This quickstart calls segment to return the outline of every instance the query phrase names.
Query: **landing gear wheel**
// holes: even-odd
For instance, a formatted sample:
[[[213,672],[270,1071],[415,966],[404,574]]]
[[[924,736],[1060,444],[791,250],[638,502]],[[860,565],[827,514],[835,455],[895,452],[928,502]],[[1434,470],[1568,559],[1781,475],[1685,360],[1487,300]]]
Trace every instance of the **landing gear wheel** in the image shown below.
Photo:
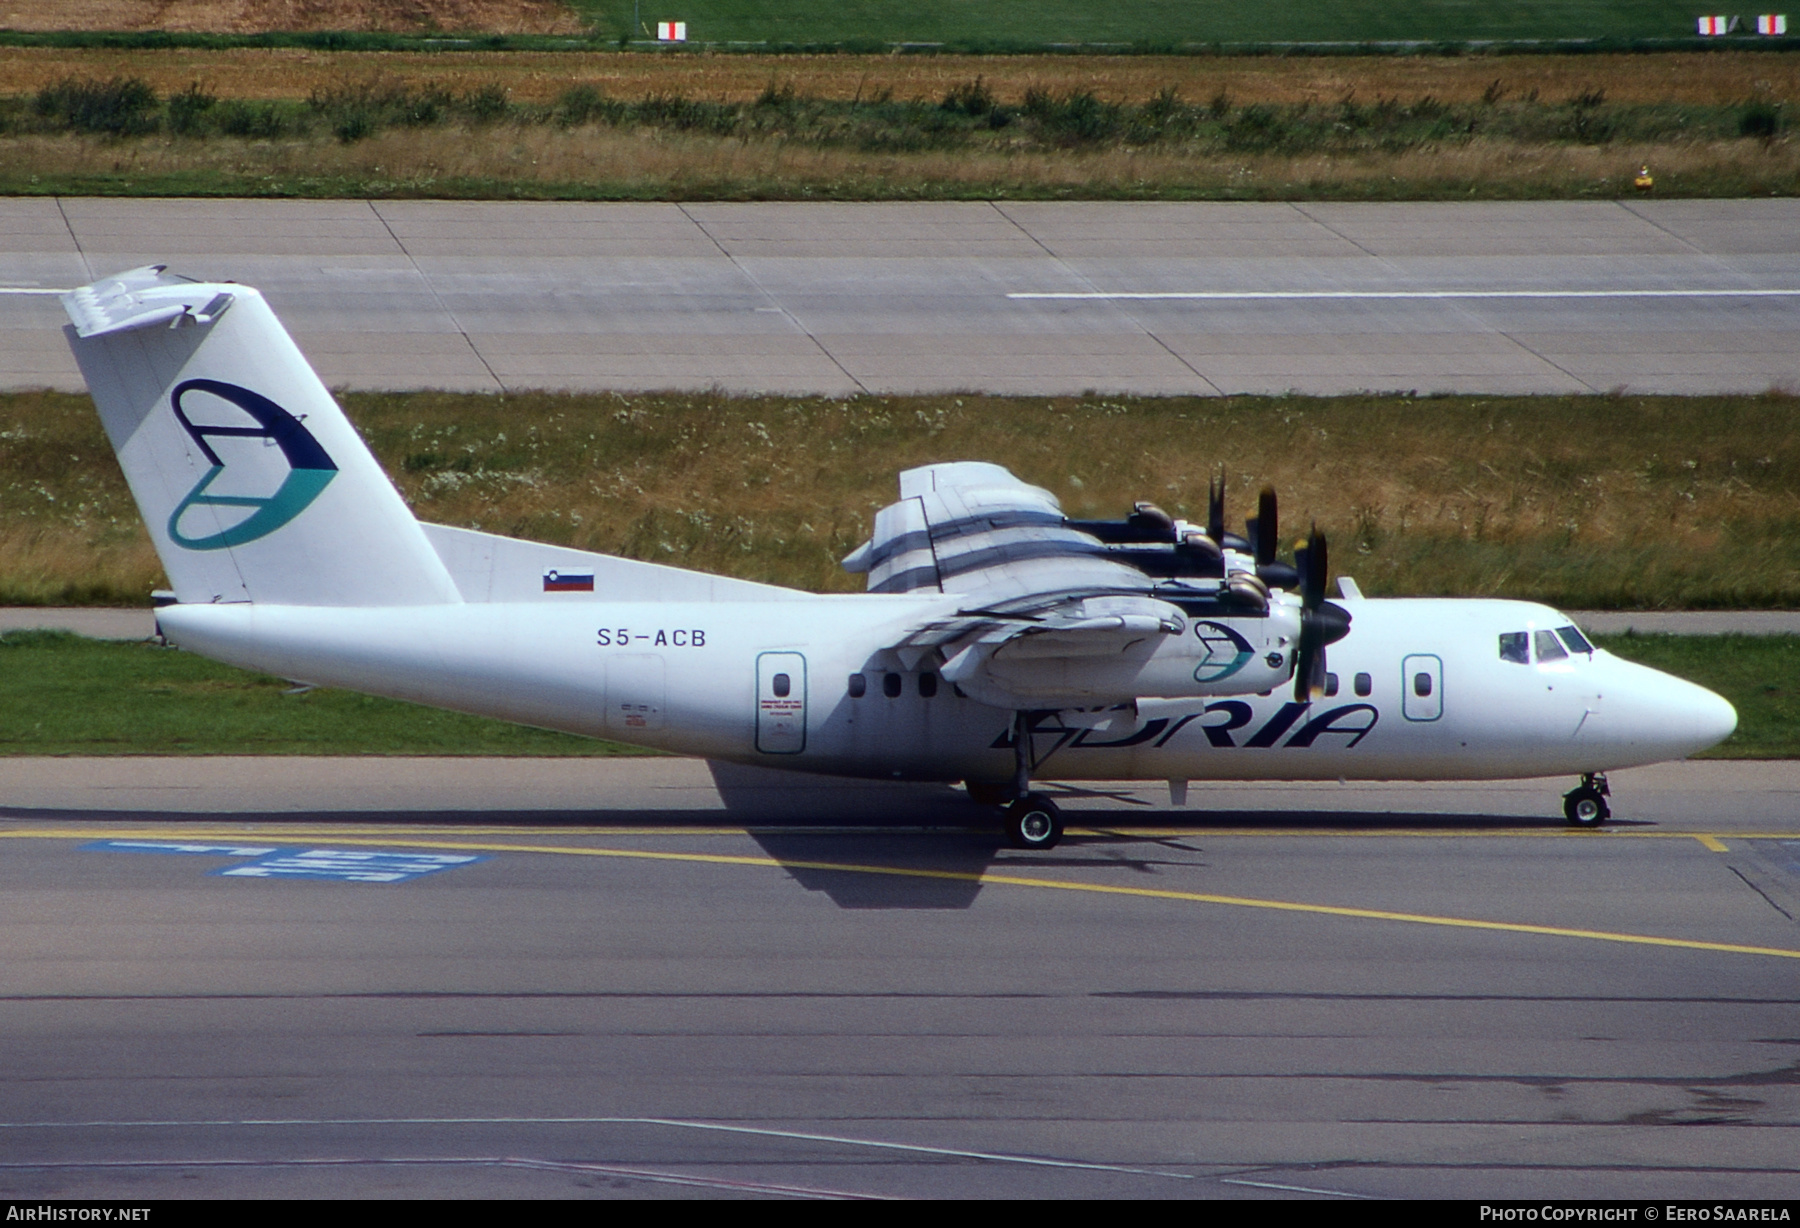
[[[1610,817],[1610,809],[1602,793],[1592,786],[1582,785],[1564,796],[1564,808],[1567,821],[1575,826],[1591,828],[1598,827]]]
[[[1063,825],[1059,808],[1047,797],[1041,794],[1031,793],[1011,804],[1005,812],[1004,827],[1008,841],[1013,847],[1030,850],[1047,850],[1057,846],[1063,834]]]

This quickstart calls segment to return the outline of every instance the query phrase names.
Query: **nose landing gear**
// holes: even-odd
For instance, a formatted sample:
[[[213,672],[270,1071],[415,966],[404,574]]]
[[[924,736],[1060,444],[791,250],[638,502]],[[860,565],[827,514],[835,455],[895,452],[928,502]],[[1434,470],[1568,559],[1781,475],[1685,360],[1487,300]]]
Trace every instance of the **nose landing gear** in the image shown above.
[[[1573,825],[1588,828],[1597,828],[1610,817],[1610,808],[1605,799],[1611,794],[1605,775],[1601,773],[1587,773],[1582,776],[1580,785],[1564,796],[1564,811],[1568,822]]]

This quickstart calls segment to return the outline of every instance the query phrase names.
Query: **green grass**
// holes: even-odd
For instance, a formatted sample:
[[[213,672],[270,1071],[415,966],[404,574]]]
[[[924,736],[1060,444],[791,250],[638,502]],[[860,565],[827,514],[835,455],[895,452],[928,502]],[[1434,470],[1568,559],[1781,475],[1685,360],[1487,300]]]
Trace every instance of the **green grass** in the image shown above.
[[[152,644],[92,640],[65,633],[39,631],[0,635],[0,755],[130,754],[149,755],[224,754],[581,756],[646,753],[615,744],[324,688],[292,694],[289,682],[218,664],[190,654]]]
[[[1265,0],[1258,4],[1217,0],[1144,0],[1108,5],[1073,0],[992,0],[980,6],[957,0],[679,0],[569,0],[591,28],[587,36],[464,33],[420,34],[340,31],[278,31],[256,34],[225,34],[190,31],[0,31],[0,45],[71,48],[293,48],[317,51],[542,51],[653,40],[658,20],[686,20],[690,43],[864,50],[942,46],[989,51],[1090,47],[1167,50],[1191,47],[1262,48],[1293,44],[1430,44],[1452,47],[1472,43],[1590,40],[1613,44],[1658,43],[1767,45],[1790,42],[1754,36],[1754,9],[1745,15],[1749,27],[1726,39],[1698,39],[1694,19],[1705,7],[1664,0],[1416,0],[1398,4],[1367,0]]]
[[[150,644],[98,641],[58,632],[16,632],[0,637],[0,755],[215,754],[580,756],[642,753],[609,743],[326,689],[290,694],[288,683]],[[1800,758],[1800,636],[1595,636],[1595,640],[1620,655],[1690,679],[1723,694],[1739,708],[1740,727],[1728,742],[1705,755],[1714,758]]]
[[[1699,683],[1728,699],[1738,709],[1739,729],[1725,743],[1696,757],[1705,758],[1800,758],[1800,636],[1629,634],[1591,637],[1597,644],[1620,656]]]
[[[1265,0],[1254,4],[1223,0],[1131,0],[1127,3],[1097,4],[1089,0],[991,0],[978,6],[960,0],[766,0],[640,0],[638,38],[653,37],[656,21],[685,19],[690,41],[825,45],[939,43],[957,46],[1042,46],[1048,44],[1117,44],[1174,47],[1190,44],[1240,44],[1414,41],[1457,43],[1488,40],[1592,39],[1633,40],[1695,36],[1696,7],[1673,0],[1409,0]],[[632,23],[632,0],[572,0],[598,32],[623,32]]]

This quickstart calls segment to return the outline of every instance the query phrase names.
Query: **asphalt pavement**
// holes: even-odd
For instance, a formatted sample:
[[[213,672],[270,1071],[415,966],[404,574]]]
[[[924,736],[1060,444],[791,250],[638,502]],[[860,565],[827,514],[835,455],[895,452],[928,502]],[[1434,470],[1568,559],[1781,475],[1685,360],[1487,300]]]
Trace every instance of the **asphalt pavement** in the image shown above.
[[[1031,855],[1000,847],[989,814],[946,789],[813,782],[680,760],[10,759],[0,786],[0,1139],[0,1193],[10,1198],[295,1195],[554,1197],[1791,1197],[1800,1173],[1793,1022],[1800,995],[1800,770],[1790,763],[1691,763],[1614,774],[1615,822],[1600,832],[1571,832],[1556,813],[1563,780],[1490,785],[1229,785],[1195,791],[1187,811],[1142,784],[1062,790],[1074,829],[1058,850]]]
[[[54,290],[151,262],[195,278],[243,281],[263,289],[329,385],[365,389],[690,389],[823,394],[967,390],[1037,394],[1417,391],[1422,393],[1753,392],[1800,385],[1800,200],[1465,203],[1210,203],[624,204],[16,198],[0,202],[0,388],[82,386],[63,342]]]

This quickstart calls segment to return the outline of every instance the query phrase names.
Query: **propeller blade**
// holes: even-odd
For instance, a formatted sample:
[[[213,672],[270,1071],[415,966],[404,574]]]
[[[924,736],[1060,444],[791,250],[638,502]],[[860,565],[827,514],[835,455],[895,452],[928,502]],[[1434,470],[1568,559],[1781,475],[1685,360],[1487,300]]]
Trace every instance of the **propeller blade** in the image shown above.
[[[1328,574],[1328,550],[1325,535],[1314,525],[1307,541],[1304,559],[1298,561],[1301,573],[1303,606],[1310,610],[1317,610],[1324,601]]]
[[[1347,619],[1342,618],[1339,607],[1324,608],[1328,566],[1328,548],[1325,536],[1315,524],[1304,544],[1296,549],[1302,601],[1300,635],[1295,659],[1294,692],[1296,701],[1305,702],[1323,697],[1326,683],[1326,644],[1347,632]]]
[[[1296,701],[1307,702],[1324,697],[1326,678],[1326,660],[1322,634],[1304,625],[1296,660],[1294,679],[1294,694]]]
[[[1215,542],[1222,543],[1224,539],[1225,511],[1225,485],[1222,469],[1209,483],[1208,536]]]
[[[1277,496],[1272,486],[1265,486],[1259,494],[1258,515],[1251,524],[1253,540],[1255,544],[1255,562],[1260,566],[1274,562],[1279,548],[1279,530]]]

